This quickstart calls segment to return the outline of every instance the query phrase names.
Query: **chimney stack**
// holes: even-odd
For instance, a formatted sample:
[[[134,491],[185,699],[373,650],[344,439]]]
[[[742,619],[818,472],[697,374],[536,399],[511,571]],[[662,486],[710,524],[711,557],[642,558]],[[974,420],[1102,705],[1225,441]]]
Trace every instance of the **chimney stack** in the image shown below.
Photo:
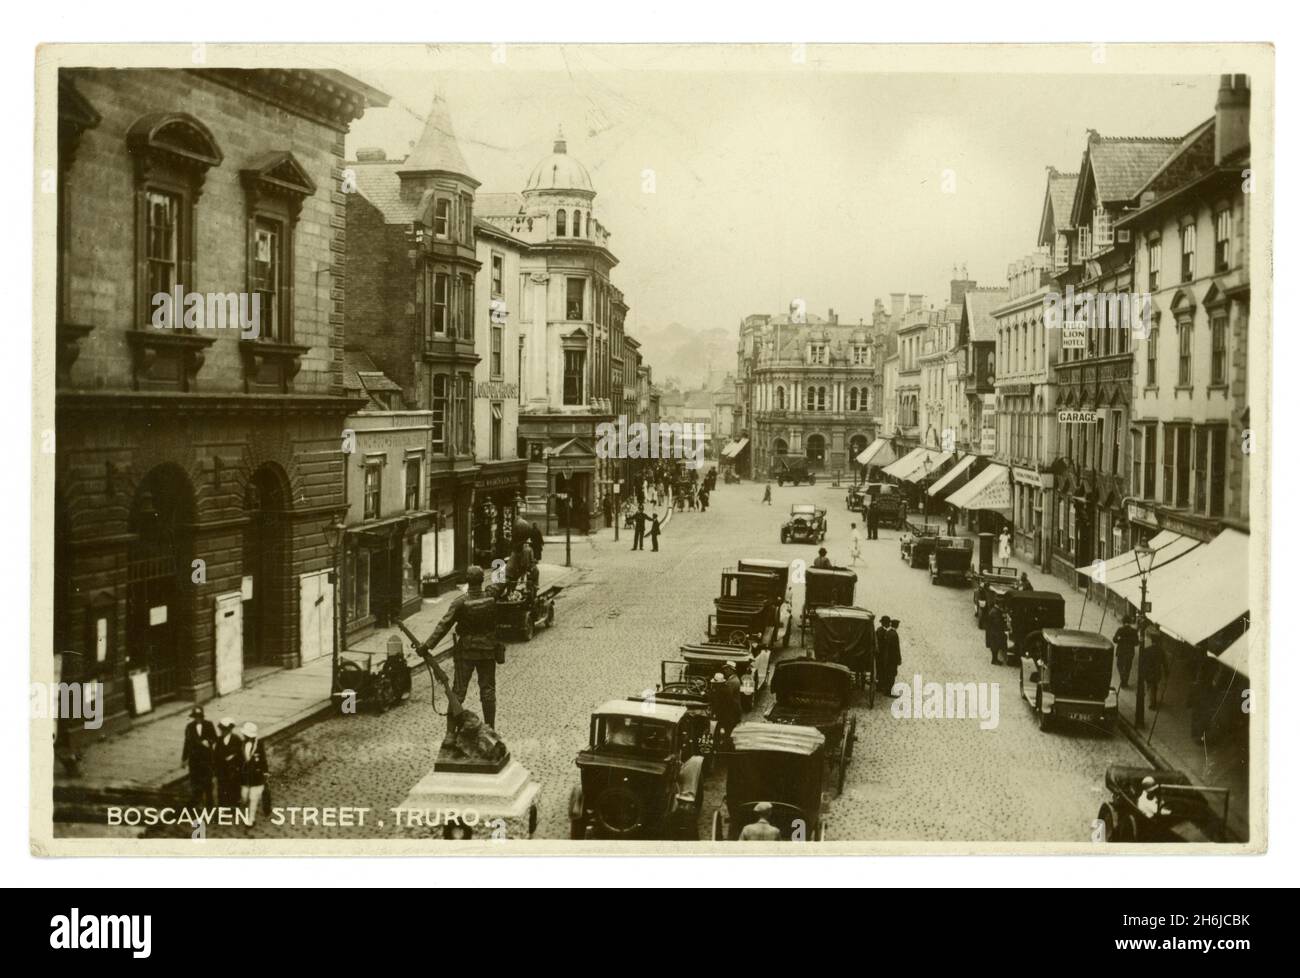
[[[1215,164],[1220,165],[1240,152],[1249,149],[1250,141],[1249,129],[1250,113],[1250,85],[1248,75],[1223,74],[1221,80],[1215,110]]]
[[[919,310],[922,308],[924,298],[923,294],[908,294],[908,312]]]
[[[902,318],[904,310],[904,305],[906,297],[904,293],[890,293],[891,303],[891,318],[896,321]]]

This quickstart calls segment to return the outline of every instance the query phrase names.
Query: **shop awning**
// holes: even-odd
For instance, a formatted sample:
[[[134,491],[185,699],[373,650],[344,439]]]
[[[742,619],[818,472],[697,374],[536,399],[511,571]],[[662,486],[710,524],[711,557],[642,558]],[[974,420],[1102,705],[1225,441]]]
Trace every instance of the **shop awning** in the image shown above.
[[[889,440],[877,438],[856,457],[856,463],[865,466],[871,465],[880,466],[885,466],[895,461],[896,456]]]
[[[945,500],[948,504],[967,510],[988,510],[1006,513],[1010,513],[1010,473],[1006,467],[998,464],[990,464]]]
[[[971,467],[978,457],[972,454],[967,454],[950,470],[928,488],[928,494],[931,498],[939,499],[956,490],[962,484]]]
[[[1249,679],[1250,655],[1250,642],[1251,632],[1249,629],[1240,636],[1221,654],[1217,656],[1207,651],[1209,658],[1217,658],[1220,663]]]
[[[1094,574],[1094,565],[1075,567],[1076,571],[1092,576],[1100,584],[1112,586],[1126,580],[1140,578],[1135,553],[1131,550],[1104,561],[1101,574]],[[1148,541],[1149,548],[1155,551],[1152,566],[1152,570],[1188,553],[1199,545],[1199,541],[1169,530],[1162,530]],[[1132,599],[1133,603],[1137,605],[1137,599]]]
[[[747,446],[749,442],[748,438],[743,438],[736,441],[731,442],[722,450],[722,458],[736,458]]]
[[[942,467],[952,459],[952,453],[945,452],[919,447],[885,468],[884,473],[902,481],[918,482],[930,475],[937,474]],[[929,464],[927,472],[927,460]]]
[[[1178,560],[1158,566],[1148,575],[1147,599],[1153,607],[1148,616],[1162,631],[1189,645],[1196,645],[1227,626],[1249,610],[1249,534],[1226,528],[1208,543],[1195,548]],[[1125,596],[1135,603],[1141,600],[1140,577],[1121,582],[1119,590],[1132,592],[1136,597]]]

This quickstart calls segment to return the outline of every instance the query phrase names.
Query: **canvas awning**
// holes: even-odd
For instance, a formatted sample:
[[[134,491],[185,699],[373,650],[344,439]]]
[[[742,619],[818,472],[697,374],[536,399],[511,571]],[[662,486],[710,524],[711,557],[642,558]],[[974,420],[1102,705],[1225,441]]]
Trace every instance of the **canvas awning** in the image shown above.
[[[883,469],[886,474],[903,481],[917,482],[926,478],[927,474],[937,474],[940,468],[952,459],[952,453],[944,452],[921,447],[915,449],[902,458]]]
[[[1250,639],[1251,633],[1249,629],[1240,636],[1226,649],[1220,655],[1216,656],[1211,652],[1206,653],[1211,658],[1216,658],[1222,664],[1249,679],[1250,655]]]
[[[1233,529],[1224,529],[1214,540],[1193,549],[1177,560],[1157,565],[1148,576],[1147,599],[1152,608],[1147,617],[1158,624],[1162,631],[1189,645],[1197,645],[1245,614],[1249,608],[1249,535]],[[1123,581],[1115,589],[1135,604],[1141,601],[1140,575]]]
[[[1140,578],[1137,562],[1133,549],[1104,561],[1099,571],[1094,564],[1074,568],[1080,573],[1088,574],[1098,583],[1112,587],[1119,593],[1123,593],[1113,586],[1123,581]],[[1153,569],[1180,557],[1200,545],[1198,540],[1167,530],[1162,530],[1148,541],[1148,547],[1155,552],[1152,565]],[[1132,603],[1138,604],[1136,597]]]
[[[750,441],[746,438],[742,438],[736,441],[730,443],[722,450],[722,457],[727,458],[736,458],[745,448]]]
[[[871,465],[880,466],[888,465],[897,459],[892,446],[888,440],[877,438],[856,457],[856,463],[865,466]]]
[[[988,510],[1006,513],[1010,513],[1010,473],[1006,467],[998,464],[990,464],[945,500],[948,504],[967,510]]]
[[[959,462],[932,485],[928,488],[928,494],[931,498],[938,499],[956,490],[963,482],[978,456],[971,454],[967,454]]]

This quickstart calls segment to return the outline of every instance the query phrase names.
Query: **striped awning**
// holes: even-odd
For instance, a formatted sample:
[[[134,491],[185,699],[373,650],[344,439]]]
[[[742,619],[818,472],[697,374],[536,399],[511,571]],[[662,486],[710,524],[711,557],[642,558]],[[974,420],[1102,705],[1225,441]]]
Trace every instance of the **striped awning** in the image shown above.
[[[736,441],[730,443],[722,450],[722,457],[727,458],[736,458],[745,448],[750,441],[746,438],[742,438]]]
[[[966,454],[956,465],[929,487],[927,493],[931,498],[938,499],[943,497],[957,489],[960,485],[964,483],[964,479],[978,456],[971,454]]]
[[[894,462],[896,458],[892,445],[887,439],[877,438],[856,457],[856,463],[865,466],[869,465],[884,466]]]
[[[944,452],[921,447],[915,449],[902,458],[883,469],[885,474],[903,481],[918,482],[930,475],[937,474],[942,467],[952,459],[952,453]]]
[[[1206,654],[1211,658],[1217,658],[1220,663],[1232,669],[1249,680],[1250,656],[1250,639],[1252,632],[1248,629],[1217,657],[1211,651]]]

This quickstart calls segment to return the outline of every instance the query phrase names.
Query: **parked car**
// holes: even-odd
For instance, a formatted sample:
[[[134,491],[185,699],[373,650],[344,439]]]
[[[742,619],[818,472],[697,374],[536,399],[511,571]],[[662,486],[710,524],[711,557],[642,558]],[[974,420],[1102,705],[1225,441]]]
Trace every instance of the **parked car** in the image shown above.
[[[930,553],[935,549],[941,528],[937,524],[932,526],[907,522],[905,534],[900,538],[900,558],[912,568],[927,567]]]
[[[908,508],[906,501],[898,486],[890,483],[865,483],[865,491],[872,499],[872,507],[876,514],[878,524],[898,529],[903,528],[906,524]]]
[[[1020,667],[1020,694],[1034,710],[1040,727],[1044,731],[1057,722],[1081,722],[1113,731],[1118,709],[1119,676],[1112,642],[1099,633],[1057,628],[1050,628],[1028,634],[1023,640]]]
[[[937,585],[940,581],[955,580],[963,584],[967,583],[973,556],[973,543],[967,538],[939,537],[936,541],[936,546],[929,556],[929,573],[931,585]]]
[[[1186,773],[1176,770],[1120,765],[1112,765],[1106,770],[1104,783],[1111,796],[1110,801],[1102,804],[1097,815],[1106,842],[1227,842],[1226,827],[1230,794],[1229,789],[1194,784]],[[1148,779],[1154,783],[1143,786]]]
[[[772,473],[779,486],[784,486],[787,482],[796,485],[803,483],[810,485],[815,484],[816,478],[815,473],[809,466],[807,459],[798,457],[780,457],[773,467]]]
[[[827,765],[825,759],[825,736],[815,727],[787,724],[751,722],[739,724],[732,732],[734,752],[728,757],[725,802],[713,814],[711,835],[714,841],[737,841],[745,827],[758,819],[754,809],[762,802],[771,806],[766,820],[778,831],[780,841],[822,841],[824,837],[821,810]]]
[[[853,512],[860,512],[862,509],[868,496],[865,484],[858,484],[850,487],[846,494],[846,510]]]
[[[570,838],[694,838],[702,796],[703,753],[698,742],[700,724],[686,707],[667,703],[625,699],[606,702],[591,715],[588,746],[576,756],[581,782],[570,791]]]
[[[997,600],[997,611],[1003,614],[1007,644],[1007,658],[1019,657],[1021,644],[1026,636],[1033,632],[1048,628],[1065,628],[1065,599],[1060,593],[1046,591],[1027,591],[1018,589],[1007,590]]]
[[[782,525],[780,536],[782,544],[793,542],[818,543],[825,539],[827,530],[826,511],[810,503],[792,504],[789,517]]]
[[[988,610],[993,607],[998,599],[1009,591],[1017,588],[1019,584],[1019,576],[1015,567],[989,567],[972,572],[973,598],[976,622],[981,629],[985,626],[985,616]]]

